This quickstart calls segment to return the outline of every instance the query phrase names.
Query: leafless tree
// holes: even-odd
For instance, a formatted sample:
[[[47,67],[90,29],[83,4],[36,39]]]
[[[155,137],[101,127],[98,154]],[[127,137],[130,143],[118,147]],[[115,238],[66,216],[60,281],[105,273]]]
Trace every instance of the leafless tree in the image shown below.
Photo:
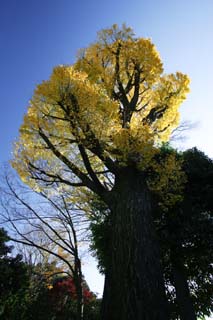
[[[83,279],[79,249],[79,244],[85,240],[85,235],[87,231],[88,221],[82,213],[81,209],[73,204],[70,200],[70,194],[67,193],[66,189],[58,191],[56,186],[52,188],[51,195],[44,191],[40,192],[34,192],[19,181],[15,174],[6,172],[4,176],[0,189],[1,195],[1,223],[5,223],[9,232],[11,241],[29,247],[37,249],[31,254],[31,259],[39,255],[46,254],[56,258],[58,262],[58,266],[65,270],[68,275],[72,277],[75,284],[77,296],[78,320],[83,319]]]

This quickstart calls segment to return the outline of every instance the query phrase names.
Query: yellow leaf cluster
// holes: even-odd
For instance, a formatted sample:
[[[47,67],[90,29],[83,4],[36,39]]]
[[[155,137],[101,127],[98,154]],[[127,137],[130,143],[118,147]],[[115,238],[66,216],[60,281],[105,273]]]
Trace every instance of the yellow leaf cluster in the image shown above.
[[[80,50],[79,57],[75,65],[75,69],[86,72],[91,82],[96,83],[103,86],[109,96],[110,95],[115,85],[116,53],[119,47],[119,76],[122,83],[126,85],[129,80],[129,76],[134,72],[136,66],[143,71],[143,76],[146,80],[146,85],[152,85],[159,77],[163,70],[163,66],[158,52],[150,39],[141,38],[136,40],[130,39],[123,41],[119,39],[110,44],[96,43],[84,50]]]
[[[106,165],[97,156],[94,151],[97,141],[103,151],[102,158],[107,156],[123,166],[133,162],[142,170],[151,165],[152,160],[158,151],[159,144],[163,141],[168,141],[172,130],[179,124],[179,107],[189,90],[189,80],[187,76],[179,72],[175,74],[162,75],[163,67],[158,51],[150,39],[134,38],[131,29],[124,26],[120,31],[115,24],[111,29],[107,29],[100,33],[98,41],[82,51],[79,56],[77,61],[73,66],[63,65],[56,67],[49,79],[38,85],[33,96],[21,127],[19,140],[15,145],[13,165],[24,181],[36,188],[37,182],[30,177],[29,163],[34,165],[52,174],[67,175],[69,179],[73,178],[73,173],[68,174],[61,162],[48,146],[41,136],[41,130],[59,152],[86,174],[85,165],[78,148],[79,144],[83,145],[87,152],[91,165],[95,172]],[[125,112],[129,112],[129,118],[128,123],[124,125]],[[161,180],[162,186],[167,182]]]
[[[178,202],[182,200],[182,192],[186,181],[186,177],[182,169],[182,160],[176,158],[175,153],[171,153],[162,161],[156,161],[152,163],[152,169],[154,173],[155,171],[155,176],[150,179],[149,184],[150,189],[154,192],[158,194],[160,201],[159,206],[165,211],[167,211]]]

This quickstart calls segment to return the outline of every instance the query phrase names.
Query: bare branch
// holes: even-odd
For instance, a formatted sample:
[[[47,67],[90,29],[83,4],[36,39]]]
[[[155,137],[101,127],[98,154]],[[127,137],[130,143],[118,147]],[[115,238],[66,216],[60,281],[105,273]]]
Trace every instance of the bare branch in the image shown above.
[[[182,133],[186,133],[184,132],[197,128],[199,124],[199,122],[184,121],[182,122],[181,122],[179,126],[173,130],[171,136],[170,140],[173,141],[181,140],[181,141],[186,139],[186,136]]]

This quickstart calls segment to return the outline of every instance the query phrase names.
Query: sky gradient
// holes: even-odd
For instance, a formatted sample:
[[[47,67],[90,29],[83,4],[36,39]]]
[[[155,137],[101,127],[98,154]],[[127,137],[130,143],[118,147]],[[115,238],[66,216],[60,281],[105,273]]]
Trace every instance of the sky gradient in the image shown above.
[[[18,129],[21,123],[36,84],[48,78],[54,66],[60,64],[70,64],[74,62],[78,49],[86,46],[95,40],[97,31],[103,28],[109,27],[114,23],[120,24],[125,23],[133,28],[137,36],[150,37],[157,47],[164,63],[165,72],[171,72],[180,71],[189,75],[191,79],[191,92],[181,108],[182,120],[187,120],[197,124],[196,128],[186,133],[189,138],[178,146],[182,148],[196,146],[212,158],[213,154],[213,61],[212,57],[213,53],[213,0],[207,0],[148,0],[117,1],[79,0],[0,0],[0,68],[1,72],[0,83],[0,106],[1,110],[0,125],[0,159],[1,163],[9,160],[12,156],[12,143],[18,136]],[[102,283],[98,277],[97,286],[93,289],[100,292]],[[93,275],[93,266],[88,266],[88,274]]]

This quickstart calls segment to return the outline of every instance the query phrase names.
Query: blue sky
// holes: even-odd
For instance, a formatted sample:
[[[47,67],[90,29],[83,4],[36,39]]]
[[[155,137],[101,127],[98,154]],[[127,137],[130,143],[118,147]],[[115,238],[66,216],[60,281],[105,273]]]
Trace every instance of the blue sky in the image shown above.
[[[190,137],[185,143],[185,147],[196,145],[203,150],[211,157],[213,157],[213,144],[210,140],[213,136],[213,127],[212,123],[213,113],[213,62],[212,58],[213,46],[212,32],[213,28],[213,0],[182,0],[178,1],[172,0],[151,0],[147,1],[141,0],[124,1],[72,0],[0,0],[0,68],[1,72],[0,83],[0,106],[1,110],[0,125],[0,162],[5,161],[11,158],[12,143],[18,135],[18,130],[28,103],[36,84],[48,78],[53,66],[64,63],[68,64],[73,62],[78,49],[87,45],[95,40],[96,32],[102,28],[110,26],[114,23],[122,24],[124,21],[128,25],[132,26],[138,36],[151,37],[161,54],[166,72],[172,72],[177,70],[187,73],[191,78],[191,93],[181,109],[182,117],[193,122],[199,122],[197,128],[186,134]]]
[[[185,148],[195,146],[195,145],[211,157],[213,157],[213,59],[213,37],[212,33],[213,27],[213,0],[207,0],[131,0],[111,0],[105,1],[89,0],[0,0],[0,7],[0,106],[1,110],[0,125],[0,163],[11,159],[12,143],[18,136],[18,129],[22,121],[28,102],[32,95],[35,85],[48,78],[53,67],[58,64],[69,64],[75,62],[75,55],[80,47],[84,47],[95,40],[96,32],[101,29],[110,26],[114,23],[120,24],[124,22],[133,28],[137,36],[150,37],[156,45],[163,59],[165,71],[170,72],[181,71],[188,74],[191,79],[191,92],[187,100],[181,108],[182,119],[199,123],[195,129],[187,133],[189,138],[180,146]],[[90,273],[94,272],[89,266]]]

